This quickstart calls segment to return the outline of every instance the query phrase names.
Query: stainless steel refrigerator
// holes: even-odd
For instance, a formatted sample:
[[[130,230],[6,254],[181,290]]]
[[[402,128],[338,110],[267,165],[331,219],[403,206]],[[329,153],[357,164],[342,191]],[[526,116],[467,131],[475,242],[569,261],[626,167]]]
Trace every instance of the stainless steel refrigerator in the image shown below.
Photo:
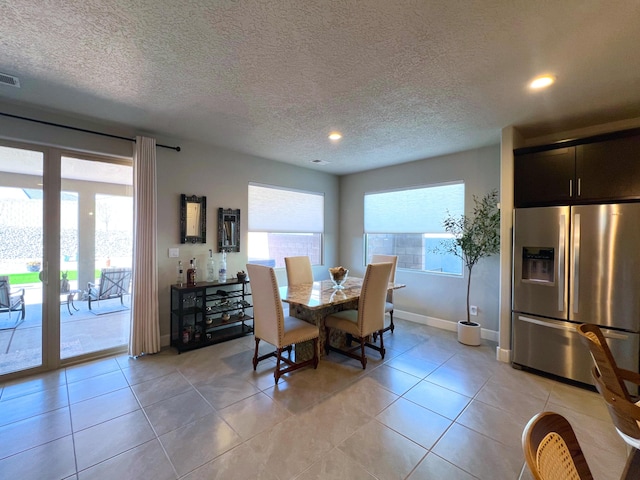
[[[592,384],[591,373],[592,361],[586,347],[582,345],[575,327],[581,323],[595,323],[602,328],[617,363],[621,367],[638,372],[640,363],[640,203],[530,208],[516,209],[514,220],[513,297],[513,363],[587,384]]]

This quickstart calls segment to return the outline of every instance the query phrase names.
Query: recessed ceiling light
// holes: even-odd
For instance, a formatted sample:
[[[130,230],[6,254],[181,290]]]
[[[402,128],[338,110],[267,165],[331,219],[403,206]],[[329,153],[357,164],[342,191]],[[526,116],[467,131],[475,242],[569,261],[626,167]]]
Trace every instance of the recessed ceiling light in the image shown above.
[[[333,131],[335,132],[331,132],[328,137],[329,139],[334,141],[339,140],[342,138],[342,134],[339,133],[339,132]]]
[[[530,82],[529,87],[534,90],[541,89],[545,88],[551,85],[555,82],[555,77],[552,75],[543,75],[538,77],[537,77]]]

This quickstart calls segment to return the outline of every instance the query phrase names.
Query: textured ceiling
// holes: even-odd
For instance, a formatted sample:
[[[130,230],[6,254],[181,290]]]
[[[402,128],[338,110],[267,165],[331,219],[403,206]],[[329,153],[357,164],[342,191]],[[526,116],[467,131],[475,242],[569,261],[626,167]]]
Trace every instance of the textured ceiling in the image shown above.
[[[22,0],[0,3],[0,72],[20,77],[21,89],[0,85],[0,100],[133,127],[138,131],[173,138],[196,140],[275,160],[338,174],[355,172],[498,143],[502,127],[514,125],[528,137],[640,116],[640,1],[565,0],[548,2],[515,0],[453,1],[400,0]],[[555,74],[559,80],[550,90],[533,94],[527,91],[526,82],[543,71]],[[341,130],[345,138],[336,144],[326,140],[330,130]],[[331,162],[323,167],[310,164],[313,159]]]

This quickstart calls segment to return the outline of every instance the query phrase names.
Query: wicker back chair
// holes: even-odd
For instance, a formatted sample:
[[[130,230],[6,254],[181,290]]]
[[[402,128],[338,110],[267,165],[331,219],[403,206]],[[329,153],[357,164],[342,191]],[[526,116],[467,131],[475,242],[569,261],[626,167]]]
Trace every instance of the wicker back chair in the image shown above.
[[[522,437],[522,443],[526,461],[528,466],[536,480],[589,480],[593,478],[590,470],[574,431],[568,421],[561,415],[551,412],[541,412],[533,417],[525,427]]]
[[[619,435],[631,448],[622,478],[640,478],[640,403],[636,397],[630,393],[626,382],[636,386],[640,385],[640,374],[618,367],[604,336],[601,330],[597,325],[589,324],[582,324],[577,329],[583,343],[588,347],[595,364],[591,371],[595,386],[604,399],[614,425]]]

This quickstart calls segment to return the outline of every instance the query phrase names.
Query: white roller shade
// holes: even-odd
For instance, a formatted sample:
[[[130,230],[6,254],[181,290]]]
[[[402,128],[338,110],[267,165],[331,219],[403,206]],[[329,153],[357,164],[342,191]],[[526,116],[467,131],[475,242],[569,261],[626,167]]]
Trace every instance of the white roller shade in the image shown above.
[[[314,193],[250,184],[248,194],[248,231],[253,232],[294,233],[324,233],[324,194]]]
[[[387,233],[445,233],[442,223],[447,214],[462,215],[464,211],[464,183],[442,185],[366,194],[364,198],[364,229],[366,234]]]

